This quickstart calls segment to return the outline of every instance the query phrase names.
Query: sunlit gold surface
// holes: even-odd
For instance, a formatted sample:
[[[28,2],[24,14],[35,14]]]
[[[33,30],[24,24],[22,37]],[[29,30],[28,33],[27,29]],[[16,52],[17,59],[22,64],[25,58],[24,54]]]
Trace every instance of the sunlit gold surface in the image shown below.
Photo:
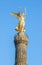
[[[20,13],[16,13],[12,12],[11,14],[16,17],[19,21],[18,25],[15,29],[15,30],[21,32],[19,31],[25,32],[24,25],[25,27],[25,14],[23,12],[20,16]]]

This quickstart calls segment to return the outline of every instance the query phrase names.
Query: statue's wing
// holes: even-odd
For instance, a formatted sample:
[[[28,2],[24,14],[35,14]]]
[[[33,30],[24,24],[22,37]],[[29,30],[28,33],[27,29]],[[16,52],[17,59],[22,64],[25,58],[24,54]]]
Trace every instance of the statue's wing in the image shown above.
[[[20,17],[20,13],[17,13],[11,12],[12,15],[17,17],[18,19]]]

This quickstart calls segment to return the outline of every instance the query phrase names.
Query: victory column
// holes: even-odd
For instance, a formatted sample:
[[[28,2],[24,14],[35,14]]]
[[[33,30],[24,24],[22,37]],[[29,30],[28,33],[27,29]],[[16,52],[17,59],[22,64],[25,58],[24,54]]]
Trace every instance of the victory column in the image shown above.
[[[25,31],[24,25],[25,27],[25,15],[24,11],[21,15],[19,11],[19,13],[16,13],[12,12],[11,14],[17,18],[19,20],[18,25],[15,29],[18,33],[17,32],[17,36],[16,34],[14,38],[15,50],[15,65],[27,65],[26,60],[26,49],[28,42],[28,36],[24,34],[26,30]]]

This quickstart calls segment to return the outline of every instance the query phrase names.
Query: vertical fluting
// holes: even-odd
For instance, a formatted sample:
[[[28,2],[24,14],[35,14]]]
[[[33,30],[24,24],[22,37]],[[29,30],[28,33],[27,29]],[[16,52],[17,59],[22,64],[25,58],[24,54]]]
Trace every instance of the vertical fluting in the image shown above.
[[[15,47],[16,51],[15,49],[15,65],[26,65],[26,49],[28,41],[28,37],[22,33],[18,33],[15,37],[14,39]]]

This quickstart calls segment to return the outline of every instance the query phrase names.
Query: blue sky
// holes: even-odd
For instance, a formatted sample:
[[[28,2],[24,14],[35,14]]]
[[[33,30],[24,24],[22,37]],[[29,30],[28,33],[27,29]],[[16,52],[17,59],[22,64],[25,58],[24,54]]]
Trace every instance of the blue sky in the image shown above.
[[[0,3],[0,65],[14,65],[15,63],[15,49],[14,42],[13,42],[15,34],[16,34],[18,33],[14,30],[17,25],[18,21],[14,16],[11,16],[10,12],[17,12],[19,7],[20,9],[21,7],[21,12],[23,12],[26,7],[26,26],[25,24],[26,32],[27,36],[28,34],[29,40],[27,48],[27,65],[42,65],[42,0],[1,0]]]

